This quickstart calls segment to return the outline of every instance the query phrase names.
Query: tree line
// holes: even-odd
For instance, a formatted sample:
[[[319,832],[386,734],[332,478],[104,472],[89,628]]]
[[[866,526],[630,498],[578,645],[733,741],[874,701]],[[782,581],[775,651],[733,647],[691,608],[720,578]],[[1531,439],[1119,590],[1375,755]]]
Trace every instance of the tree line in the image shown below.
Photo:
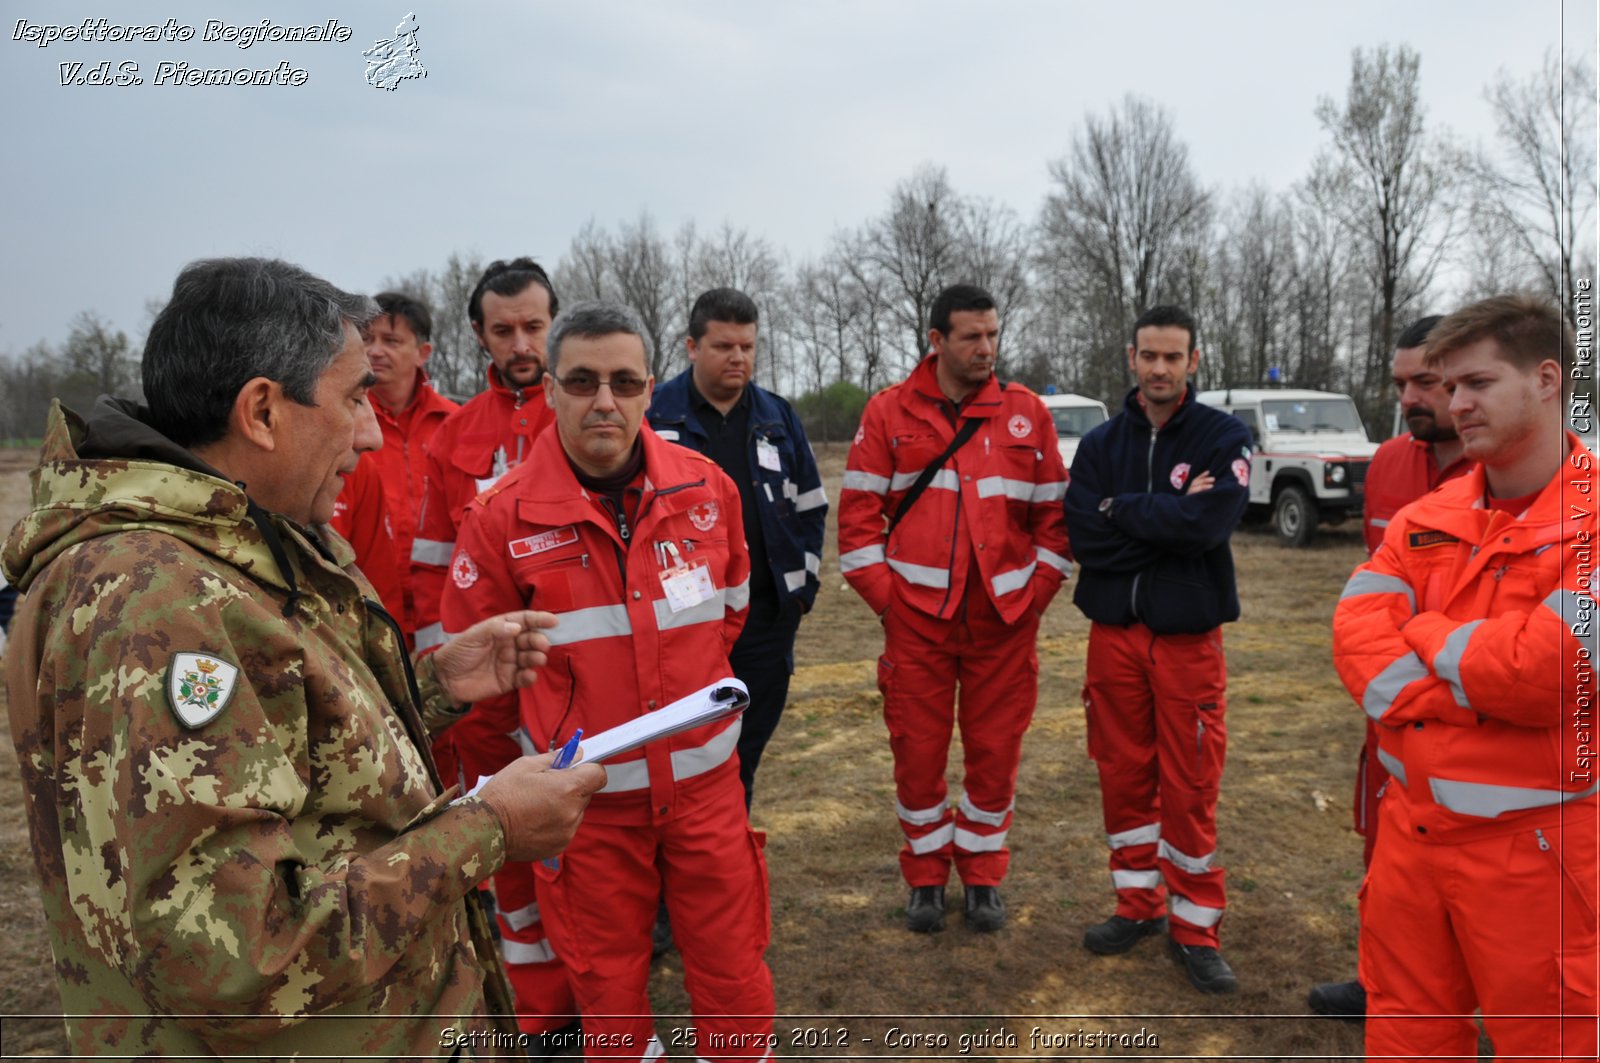
[[[1123,356],[1129,326],[1143,308],[1163,302],[1183,303],[1201,319],[1204,387],[1283,382],[1351,393],[1376,437],[1387,436],[1393,402],[1388,366],[1395,336],[1413,319],[1489,294],[1529,290],[1557,300],[1575,322],[1574,282],[1595,273],[1595,83],[1592,62],[1549,54],[1538,70],[1521,76],[1501,72],[1483,91],[1496,131],[1489,145],[1465,146],[1429,126],[1421,95],[1421,56],[1408,46],[1355,49],[1343,95],[1322,97],[1313,111],[1325,140],[1308,173],[1288,189],[1209,187],[1199,179],[1168,110],[1134,94],[1079,122],[1064,153],[1048,163],[1050,187],[1034,215],[956,189],[942,166],[923,165],[893,187],[880,214],[831,234],[820,254],[794,261],[761,236],[730,224],[708,231],[689,221],[666,233],[647,211],[610,229],[591,219],[557,260],[553,275],[563,302],[601,297],[631,304],[651,334],[658,379],[682,369],[687,312],[698,292],[722,284],[748,291],[764,312],[757,379],[796,401],[818,439],[849,438],[867,394],[902,377],[928,351],[927,312],[939,289],[958,280],[984,285],[1001,304],[1002,375],[1037,389],[1079,392],[1115,405],[1129,384]],[[138,376],[129,338],[85,312],[60,347],[41,343],[0,363],[0,437],[35,436],[52,394],[82,409],[98,390],[131,392]],[[436,310],[432,377],[445,393],[463,398],[483,388],[483,359],[465,316],[466,299],[486,262],[455,253],[441,267],[389,277],[384,284],[424,297]]]

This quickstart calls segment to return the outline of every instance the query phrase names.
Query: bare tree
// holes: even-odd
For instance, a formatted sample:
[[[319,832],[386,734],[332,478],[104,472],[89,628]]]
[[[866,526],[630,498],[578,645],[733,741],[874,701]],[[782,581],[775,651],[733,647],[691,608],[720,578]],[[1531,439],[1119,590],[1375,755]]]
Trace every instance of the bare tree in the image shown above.
[[[1585,57],[1565,64],[1554,50],[1547,53],[1541,69],[1520,82],[1504,71],[1484,92],[1495,119],[1499,146],[1498,159],[1481,153],[1474,168],[1482,195],[1479,208],[1487,215],[1479,242],[1509,239],[1541,286],[1564,307],[1570,321],[1577,326],[1572,282],[1578,258],[1594,259],[1595,165],[1595,91],[1593,66]]]
[[[1448,235],[1450,180],[1442,146],[1427,140],[1420,93],[1418,53],[1403,45],[1392,52],[1386,45],[1369,54],[1358,47],[1353,53],[1349,86],[1343,102],[1322,97],[1314,113],[1333,143],[1316,161],[1308,188],[1317,206],[1335,217],[1348,237],[1356,242],[1370,297],[1370,317],[1358,381],[1358,402],[1373,423],[1387,404],[1388,364],[1395,336],[1428,289],[1437,270]]]
[[[954,281],[958,258],[954,227],[962,206],[942,167],[924,166],[894,188],[887,213],[867,224],[857,238],[852,271],[863,290],[872,292],[871,303],[888,311],[902,343],[896,345],[913,365],[928,354],[927,322],[933,301],[943,288]]]
[[[673,359],[672,343],[680,334],[680,321],[686,309],[681,304],[680,283],[668,243],[659,235],[649,212],[642,212],[634,221],[623,223],[611,248],[611,276],[615,284],[616,295],[640,316],[654,348],[651,371],[658,378],[666,376]]]
[[[452,253],[441,271],[433,275],[428,296],[434,319],[433,339],[434,349],[428,363],[428,370],[437,390],[452,397],[466,398],[487,387],[484,371],[488,361],[471,327],[468,315],[468,300],[486,265],[479,256]]]

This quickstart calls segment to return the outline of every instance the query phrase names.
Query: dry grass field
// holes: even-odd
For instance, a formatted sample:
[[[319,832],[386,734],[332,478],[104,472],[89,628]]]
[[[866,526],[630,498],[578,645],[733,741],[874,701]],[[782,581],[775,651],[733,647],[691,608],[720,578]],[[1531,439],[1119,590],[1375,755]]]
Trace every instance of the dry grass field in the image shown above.
[[[942,934],[916,936],[905,931],[891,767],[874,680],[882,633],[873,615],[841,581],[831,541],[817,608],[801,628],[791,702],[757,780],[754,825],[767,833],[773,910],[772,968],[777,992],[776,1054],[815,1059],[846,1056],[1091,1059],[1117,1055],[1151,1058],[1277,1059],[1360,1058],[1360,1026],[1307,1016],[1303,999],[1311,983],[1354,975],[1360,844],[1349,828],[1350,791],[1363,721],[1337,681],[1329,659],[1329,622],[1340,587],[1363,555],[1355,526],[1325,531],[1308,551],[1287,551],[1261,530],[1243,529],[1233,539],[1245,617],[1227,629],[1230,747],[1219,812],[1219,862],[1227,871],[1231,907],[1222,928],[1224,951],[1240,976],[1239,993],[1218,999],[1195,993],[1157,940],[1118,957],[1098,958],[1081,948],[1081,931],[1113,909],[1096,778],[1085,748],[1080,697],[1087,623],[1070,603],[1070,588],[1052,605],[1041,630],[1041,693],[1035,721],[1025,744],[1006,888],[1010,925],[992,936],[968,933],[955,910]],[[65,1050],[59,1019],[18,1017],[59,1013],[12,758],[7,751],[0,766],[0,1055],[44,1055]],[[653,988],[662,1039],[673,1057],[695,1056],[677,954],[658,962]],[[9,528],[23,510],[31,454],[0,451],[0,528]],[[820,454],[831,497],[836,498],[845,450],[833,446]],[[1144,1040],[1122,1048],[1111,1040],[1142,1033]]]

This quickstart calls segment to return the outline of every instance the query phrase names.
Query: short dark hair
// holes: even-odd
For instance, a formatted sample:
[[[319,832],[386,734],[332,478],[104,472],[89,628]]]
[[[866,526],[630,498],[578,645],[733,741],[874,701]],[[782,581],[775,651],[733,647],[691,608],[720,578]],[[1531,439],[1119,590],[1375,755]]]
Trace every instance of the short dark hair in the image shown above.
[[[1151,307],[1144,311],[1134,323],[1131,333],[1131,342],[1137,349],[1138,333],[1144,327],[1177,327],[1185,329],[1189,334],[1188,353],[1198,348],[1197,340],[1198,328],[1196,319],[1190,312],[1176,305],[1164,304]]]
[[[432,314],[427,304],[421,300],[402,292],[388,291],[377,294],[374,298],[383,316],[403,318],[419,341],[426,342],[431,340]]]
[[[1431,330],[1443,319],[1443,315],[1429,315],[1418,319],[1410,324],[1400,333],[1395,342],[1395,349],[1400,350],[1423,347]]]
[[[170,300],[149,329],[142,360],[142,380],[152,426],[173,441],[191,449],[225,438],[236,398],[247,381],[260,376],[279,383],[288,397],[301,405],[314,406],[317,381],[345,347],[347,325],[363,332],[379,310],[369,297],[348,293],[295,265],[278,260],[255,258],[223,258],[191,262],[177,276]]]
[[[997,310],[997,303],[991,294],[981,287],[965,283],[948,286],[937,295],[930,309],[928,326],[946,336],[949,332],[951,315],[955,312]]]
[[[1563,395],[1570,395],[1572,369],[1575,357],[1574,334],[1570,323],[1555,304],[1546,298],[1518,294],[1492,297],[1460,309],[1444,317],[1428,336],[1426,359],[1430,365],[1436,365],[1445,355],[1487,339],[1495,341],[1504,360],[1526,373],[1546,359],[1555,360],[1561,368]]]
[[[652,344],[647,330],[638,315],[629,307],[623,304],[594,301],[584,301],[576,304],[553,321],[547,339],[547,371],[559,379],[558,368],[562,345],[569,336],[591,339],[617,334],[635,335],[640,340],[643,350],[645,374],[649,377],[652,355]]]
[[[468,312],[470,321],[481,326],[483,322],[482,298],[486,291],[505,297],[517,295],[536,282],[544,287],[548,294],[552,319],[559,313],[558,299],[551,280],[546,271],[530,257],[522,256],[509,261],[497,259],[486,268],[469,297]]]
[[[689,320],[689,337],[697,342],[704,336],[710,322],[715,321],[741,325],[750,324],[759,324],[759,313],[755,302],[746,294],[734,288],[722,287],[706,291],[697,298],[691,310]]]

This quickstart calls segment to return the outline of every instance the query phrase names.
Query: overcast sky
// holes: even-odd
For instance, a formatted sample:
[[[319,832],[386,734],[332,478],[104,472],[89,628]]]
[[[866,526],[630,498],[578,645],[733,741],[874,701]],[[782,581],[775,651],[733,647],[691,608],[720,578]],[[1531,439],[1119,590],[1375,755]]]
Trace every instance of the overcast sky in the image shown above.
[[[0,352],[64,338],[73,314],[91,308],[138,337],[184,262],[208,255],[263,254],[291,259],[349,289],[373,291],[385,278],[441,265],[452,250],[498,257],[531,252],[553,265],[589,217],[611,228],[647,209],[665,233],[691,218],[705,230],[732,221],[796,258],[819,253],[830,233],[881,212],[893,185],[924,162],[945,166],[957,191],[995,198],[1032,220],[1049,186],[1047,162],[1063,155],[1082,118],[1136,92],[1169,110],[1200,179],[1213,188],[1287,188],[1305,173],[1325,139],[1312,113],[1319,96],[1343,97],[1353,48],[1405,43],[1419,50],[1428,123],[1469,143],[1488,141],[1493,127],[1481,91],[1500,68],[1525,77],[1564,36],[1569,49],[1594,53],[1597,17],[1593,0],[1346,0],[1340,3],[1160,2],[829,0],[764,5],[703,0],[452,3],[424,0],[343,3],[76,3],[0,0],[5,35],[0,41],[0,195],[7,219],[0,277]],[[19,23],[61,25],[104,16],[112,24],[174,23],[196,29],[193,42],[80,43],[18,41]],[[362,51],[387,36],[414,10],[426,76],[385,92],[367,85]],[[161,61],[204,67],[297,68],[307,72],[301,86],[192,87],[154,84]],[[229,25],[308,25],[335,18],[352,32],[348,42],[231,44],[200,39],[218,12]],[[60,63],[137,63],[142,86],[61,85]]]

